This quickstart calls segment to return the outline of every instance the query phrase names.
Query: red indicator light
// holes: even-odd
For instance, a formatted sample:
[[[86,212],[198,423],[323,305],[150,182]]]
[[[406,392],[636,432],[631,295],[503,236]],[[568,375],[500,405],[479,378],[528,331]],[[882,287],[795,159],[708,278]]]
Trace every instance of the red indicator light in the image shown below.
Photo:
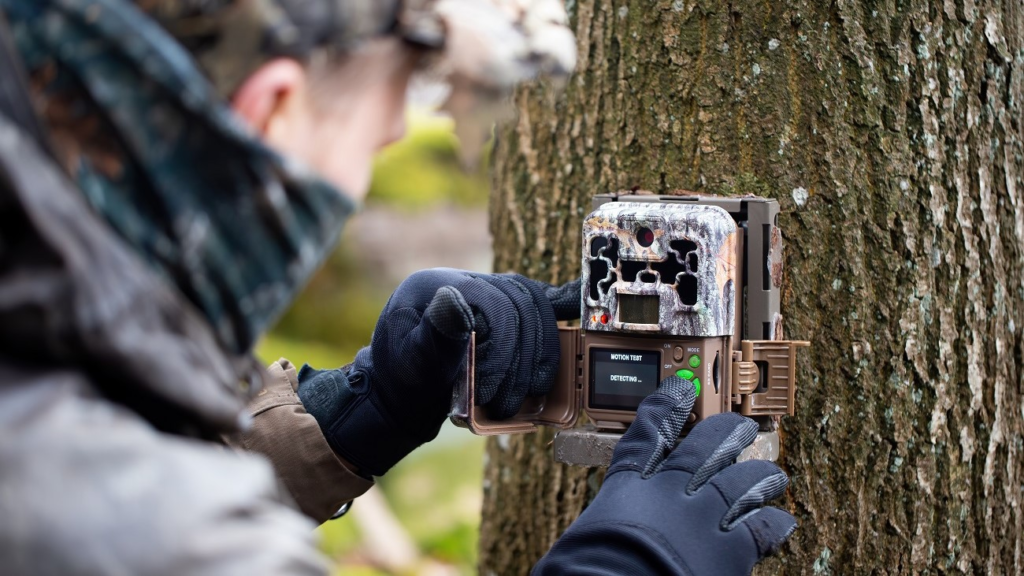
[[[648,247],[652,245],[654,240],[654,235],[653,231],[645,227],[638,230],[636,236],[638,243],[643,247]]]
[[[601,323],[603,324],[607,324],[609,320],[609,318],[607,314],[602,314],[601,317]]]

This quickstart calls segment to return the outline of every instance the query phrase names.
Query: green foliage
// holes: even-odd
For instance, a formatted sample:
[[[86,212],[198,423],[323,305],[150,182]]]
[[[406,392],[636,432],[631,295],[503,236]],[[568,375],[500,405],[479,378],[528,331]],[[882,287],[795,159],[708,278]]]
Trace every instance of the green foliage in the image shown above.
[[[469,173],[462,169],[458,155],[458,141],[452,131],[452,120],[419,112],[409,112],[409,132],[403,140],[387,148],[377,157],[368,202],[387,204],[403,210],[414,211],[445,202],[466,206],[480,206],[486,203],[489,187],[487,164],[491,144],[483,152],[483,160],[476,171]]]
[[[329,521],[320,526],[317,531],[320,538],[320,548],[329,558],[340,559],[349,556],[357,552],[360,544],[360,532],[353,516],[347,516]]]
[[[358,349],[368,344],[376,321],[390,291],[375,287],[363,271],[359,270],[351,254],[342,249],[332,256],[321,271],[317,274],[275,328],[272,333],[291,340],[318,342],[339,350],[339,354],[351,358]]]
[[[359,348],[346,348],[328,345],[318,341],[300,341],[287,339],[279,335],[271,334],[262,339],[258,344],[256,349],[257,355],[264,363],[269,363],[285,357],[300,367],[304,362],[316,367],[339,367],[350,362]]]

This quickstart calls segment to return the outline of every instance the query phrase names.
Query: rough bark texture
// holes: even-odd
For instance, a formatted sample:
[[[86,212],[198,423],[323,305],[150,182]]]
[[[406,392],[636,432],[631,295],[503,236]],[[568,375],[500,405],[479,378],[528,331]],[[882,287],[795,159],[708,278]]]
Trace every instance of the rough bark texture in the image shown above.
[[[569,0],[581,50],[578,71],[562,95],[534,87],[516,95],[520,118],[500,131],[491,214],[498,270],[516,270],[542,279],[564,281],[579,273],[579,226],[593,193],[637,187],[658,191],[685,189],[727,194],[753,193],[779,198],[788,252],[784,306],[787,337],[811,340],[815,347],[802,358],[797,416],[784,420],[784,465],[793,479],[786,505],[802,522],[789,547],[758,571],[813,574],[1024,573],[1022,358],[1024,319],[1024,195],[1021,115],[1024,77],[1024,10],[1021,3],[962,0],[724,2],[720,0]],[[548,434],[491,441],[481,543],[481,574],[524,574],[594,494],[600,475],[552,463]]]

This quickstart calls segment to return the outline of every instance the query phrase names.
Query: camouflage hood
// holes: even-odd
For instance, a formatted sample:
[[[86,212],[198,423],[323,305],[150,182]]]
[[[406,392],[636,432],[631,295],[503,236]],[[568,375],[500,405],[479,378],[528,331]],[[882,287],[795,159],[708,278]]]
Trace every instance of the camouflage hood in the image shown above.
[[[244,355],[293,298],[335,244],[342,224],[354,208],[351,202],[313,174],[275,154],[241,125],[197,68],[189,54],[155,22],[124,0],[0,0],[9,18],[14,39],[45,112],[44,121],[69,164],[66,168],[93,208],[163,278],[178,288],[209,322],[224,350],[233,355]]]

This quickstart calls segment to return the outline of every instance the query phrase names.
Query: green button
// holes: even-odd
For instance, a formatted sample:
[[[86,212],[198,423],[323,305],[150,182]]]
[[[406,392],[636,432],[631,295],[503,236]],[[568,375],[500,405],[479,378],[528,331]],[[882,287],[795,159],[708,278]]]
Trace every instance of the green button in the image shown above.
[[[676,372],[677,376],[683,379],[687,380],[691,380],[694,378],[694,374],[691,370],[685,369],[681,369]]]
[[[693,368],[695,369],[699,367],[701,363],[701,358],[697,355],[692,355],[689,359],[689,365]]]
[[[693,378],[692,382],[693,382],[695,389],[695,396],[699,396],[701,391],[701,386],[700,379],[698,378]]]

